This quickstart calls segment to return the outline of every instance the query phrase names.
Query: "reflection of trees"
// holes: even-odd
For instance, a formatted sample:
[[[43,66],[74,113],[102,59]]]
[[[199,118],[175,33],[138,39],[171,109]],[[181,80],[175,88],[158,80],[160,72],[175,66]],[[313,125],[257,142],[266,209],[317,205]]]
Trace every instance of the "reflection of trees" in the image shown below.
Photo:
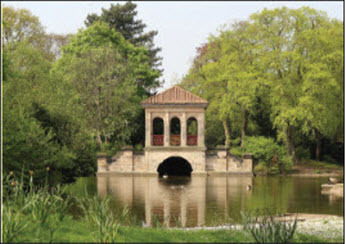
[[[288,211],[290,201],[293,196],[292,179],[288,177],[258,177],[254,179],[253,185],[251,201],[247,201],[245,205],[245,209],[249,211],[255,211],[260,210],[269,211],[269,213],[274,213],[278,212],[285,213]]]

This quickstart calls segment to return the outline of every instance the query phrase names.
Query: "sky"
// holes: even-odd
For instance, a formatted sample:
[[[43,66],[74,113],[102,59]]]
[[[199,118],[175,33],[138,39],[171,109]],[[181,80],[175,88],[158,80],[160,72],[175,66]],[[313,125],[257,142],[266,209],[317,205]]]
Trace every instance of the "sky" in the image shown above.
[[[314,1],[307,2],[303,1],[295,2],[250,1],[242,2],[238,1],[188,2],[133,2],[137,4],[138,18],[143,20],[147,27],[144,31],[157,30],[158,34],[154,40],[156,46],[162,48],[160,55],[163,59],[162,64],[164,85],[160,90],[168,88],[178,81],[183,75],[187,73],[196,54],[196,48],[207,42],[209,34],[217,34],[217,30],[221,28],[222,25],[230,23],[236,20],[245,20],[253,13],[263,10],[264,8],[271,9],[285,6],[291,8],[298,8],[304,6],[308,6],[316,9],[325,11],[329,17],[343,20],[343,2],[327,1]],[[108,8],[112,3],[116,4],[120,1],[74,2],[29,2],[20,2],[12,1],[10,2],[2,2],[2,5],[29,9],[34,15],[38,16],[41,22],[46,28],[46,32],[61,34],[76,33],[79,28],[85,27],[84,22],[88,14],[93,13],[101,14],[101,8]]]

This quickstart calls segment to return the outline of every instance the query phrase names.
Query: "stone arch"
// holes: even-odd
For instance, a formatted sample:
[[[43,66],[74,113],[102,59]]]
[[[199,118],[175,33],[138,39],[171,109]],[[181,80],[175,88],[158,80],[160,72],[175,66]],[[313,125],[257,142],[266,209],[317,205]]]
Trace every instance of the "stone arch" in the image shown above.
[[[190,146],[195,146],[197,145],[198,137],[197,139],[198,131],[198,123],[196,118],[192,116],[190,117],[189,117],[186,123],[187,124],[186,128],[186,132],[187,138],[186,144]]]
[[[152,128],[153,126],[152,131],[153,131],[152,136],[152,145],[155,146],[163,146],[164,144],[164,120],[160,117],[156,117],[153,119]]]
[[[173,117],[170,121],[170,145],[175,146],[179,146],[181,144],[181,140],[180,136],[181,132],[181,123],[179,118],[177,117]]]
[[[159,164],[157,168],[157,172],[158,172],[160,177],[164,175],[181,176],[190,176],[192,171],[193,171],[192,165],[184,158],[179,156],[173,156],[166,158],[164,161]]]

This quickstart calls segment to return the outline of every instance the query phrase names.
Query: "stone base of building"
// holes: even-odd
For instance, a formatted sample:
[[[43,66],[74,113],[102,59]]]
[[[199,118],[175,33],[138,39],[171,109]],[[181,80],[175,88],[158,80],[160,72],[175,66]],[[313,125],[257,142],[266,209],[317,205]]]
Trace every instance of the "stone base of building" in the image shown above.
[[[218,147],[212,150],[207,150],[206,148],[192,147],[153,147],[145,148],[144,151],[136,151],[131,147],[127,147],[115,155],[111,158],[107,158],[105,154],[98,154],[98,174],[111,173],[121,173],[150,174],[157,174],[157,170],[160,164],[165,160],[171,157],[180,157],[189,162],[192,168],[192,174],[224,173],[252,174],[253,164],[251,155],[245,153],[242,158],[238,158],[230,154],[228,149],[224,147]]]

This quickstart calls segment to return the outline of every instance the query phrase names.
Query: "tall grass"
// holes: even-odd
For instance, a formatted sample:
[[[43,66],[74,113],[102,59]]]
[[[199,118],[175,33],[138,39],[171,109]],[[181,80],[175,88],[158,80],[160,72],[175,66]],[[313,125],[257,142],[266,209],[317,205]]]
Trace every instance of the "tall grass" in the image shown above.
[[[21,234],[25,231],[29,224],[34,223],[39,223],[35,231],[35,241],[42,242],[41,230],[44,228],[48,228],[50,233],[48,242],[53,242],[54,234],[69,211],[71,203],[71,197],[65,194],[65,189],[59,186],[51,188],[47,185],[41,188],[33,186],[33,173],[31,173],[28,185],[24,181],[23,172],[18,180],[11,174],[7,175],[4,181],[4,194],[3,213],[4,219],[3,228],[4,230],[2,242],[15,242]]]
[[[83,210],[84,215],[87,222],[91,223],[95,232],[98,241],[104,243],[111,243],[116,241],[118,229],[119,225],[111,208],[110,203],[110,199],[111,198],[107,197],[103,199],[95,196],[93,197],[87,197],[79,200],[80,205]]]
[[[291,222],[283,221],[279,221],[272,215],[265,215],[259,216],[257,211],[257,215],[253,217],[250,213],[242,213],[243,223],[244,229],[250,232],[255,242],[260,243],[287,243],[292,242],[295,231],[297,227],[297,217]]]

